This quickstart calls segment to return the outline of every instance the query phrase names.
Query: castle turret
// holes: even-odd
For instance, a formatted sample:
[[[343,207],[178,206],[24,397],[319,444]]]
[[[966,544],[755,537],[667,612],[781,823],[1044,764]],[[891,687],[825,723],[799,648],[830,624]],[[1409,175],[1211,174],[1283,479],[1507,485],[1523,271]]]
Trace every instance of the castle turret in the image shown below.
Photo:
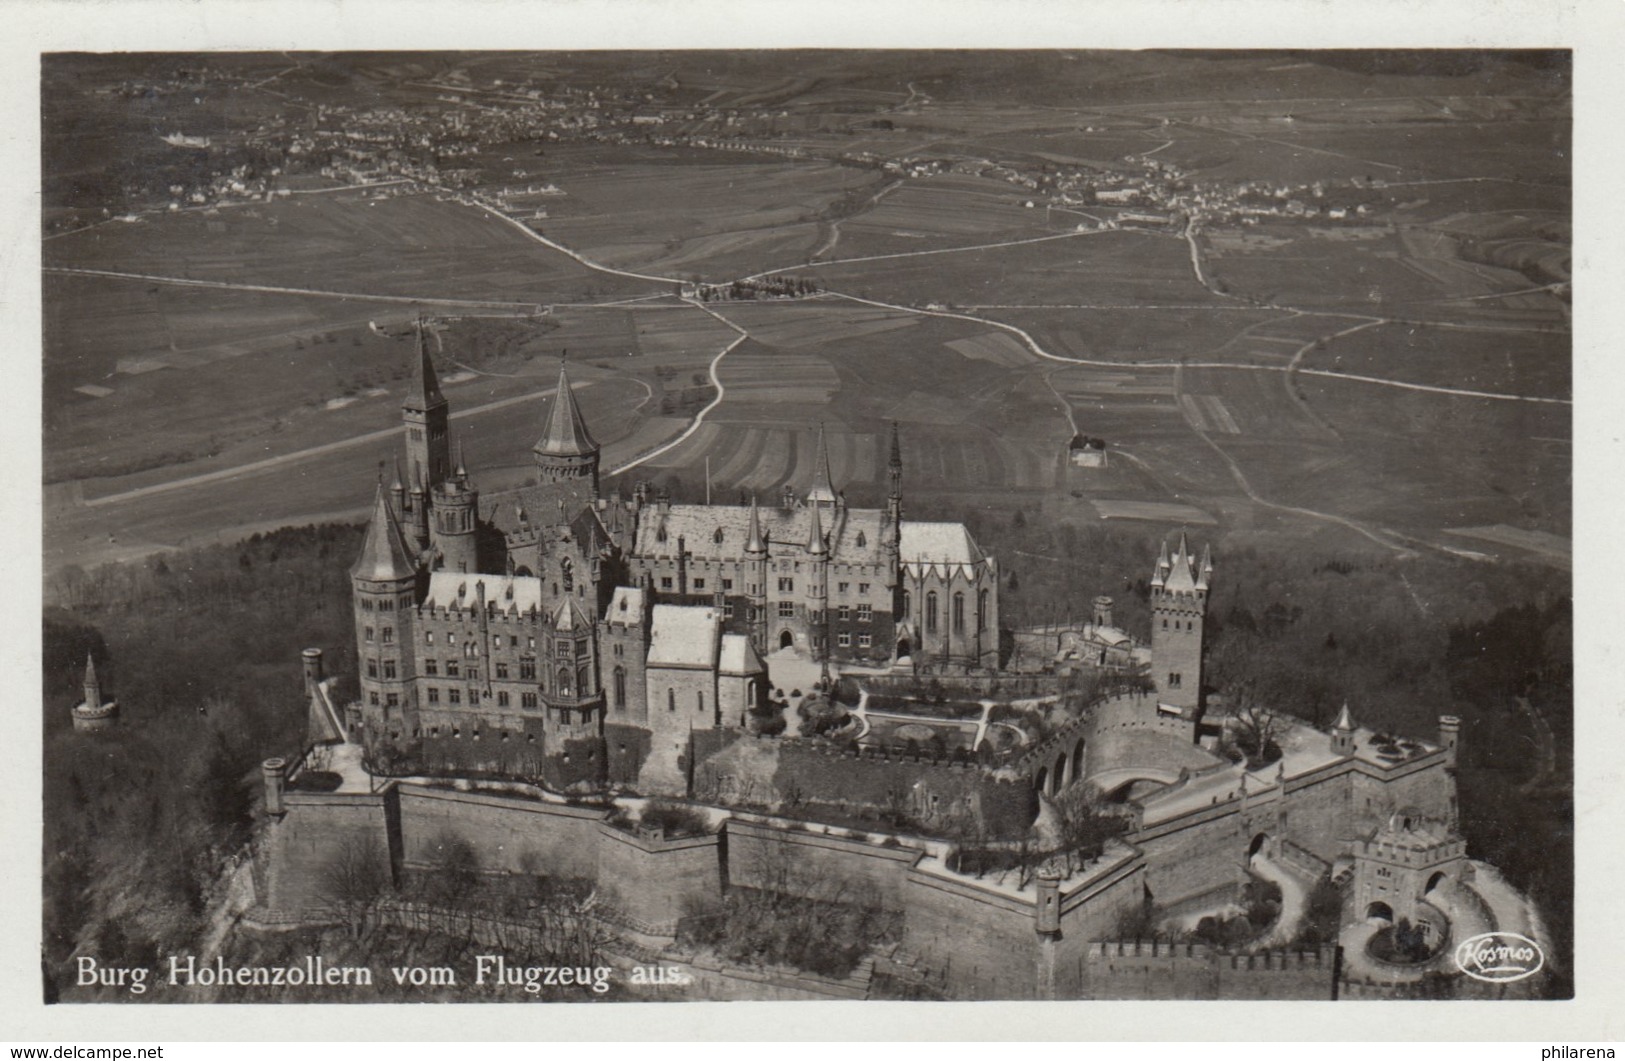
[[[83,685],[85,699],[71,710],[74,730],[91,731],[113,727],[117,720],[118,706],[112,699],[104,700],[99,679],[96,672],[93,658],[88,653]]]
[[[286,773],[286,760],[274,757],[262,761],[262,775],[264,787],[264,805],[266,813],[272,817],[281,818],[285,813],[284,792]]]
[[[811,635],[814,658],[827,659],[827,605],[829,562],[829,551],[823,532],[819,504],[811,504],[810,509],[811,517],[806,547],[810,561],[809,576],[806,580],[806,604],[808,627]]]
[[[419,319],[416,329],[416,353],[413,380],[402,406],[409,469],[415,469],[417,474],[426,476],[431,487],[443,482],[451,473],[448,426],[449,406],[441,392],[426,341],[424,323]]]
[[[410,493],[411,505],[411,522],[413,543],[419,552],[428,549],[432,539],[430,533],[428,496],[420,471],[415,474]]]
[[[599,467],[600,449],[588,430],[572,391],[562,358],[557,389],[545,435],[533,446],[533,455],[540,482],[547,483],[587,480],[592,494],[596,496],[599,488]]]
[[[1101,595],[1093,599],[1093,625],[1099,628],[1113,628],[1113,612],[1114,602],[1112,597]]]
[[[1348,704],[1345,702],[1333,727],[1331,747],[1334,754],[1345,757],[1353,755],[1355,750],[1355,727]]]
[[[303,671],[304,693],[307,699],[316,694],[324,678],[323,669],[323,653],[321,648],[305,648],[301,653]]]
[[[752,496],[746,547],[746,585],[749,608],[750,635],[758,653],[767,653],[768,620],[767,607],[768,548],[761,529],[757,502]]]
[[[888,463],[888,494],[881,541],[886,584],[893,594],[893,613],[900,616],[901,606],[900,549],[902,514],[902,482],[903,470],[898,429],[895,420],[891,426],[890,451]]]
[[[412,698],[414,621],[419,575],[419,567],[380,485],[360,556],[351,568],[356,636],[361,673],[362,709],[369,747],[382,740],[393,743],[411,735],[416,706]]]
[[[435,487],[433,507],[433,543],[440,557],[439,566],[448,571],[471,573],[479,571],[478,542],[478,492],[469,479],[459,448],[457,466],[446,481]]]
[[[1191,717],[1199,713],[1202,705],[1203,645],[1205,614],[1211,574],[1211,557],[1204,556],[1202,571],[1191,554],[1185,533],[1181,532],[1176,551],[1170,559],[1165,541],[1151,581],[1152,635],[1152,674],[1160,703],[1180,709]]]
[[[1448,766],[1453,768],[1458,764],[1460,731],[1461,720],[1458,716],[1447,714],[1439,716],[1439,742],[1446,753]]]

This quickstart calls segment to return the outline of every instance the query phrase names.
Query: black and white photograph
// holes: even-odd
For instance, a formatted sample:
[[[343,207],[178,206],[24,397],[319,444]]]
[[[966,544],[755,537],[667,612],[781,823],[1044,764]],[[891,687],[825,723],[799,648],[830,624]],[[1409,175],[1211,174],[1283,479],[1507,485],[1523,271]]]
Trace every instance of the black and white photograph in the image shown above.
[[[89,1010],[192,1004],[1026,1002],[1384,1002],[1376,1013],[1453,1001],[1547,1003],[1596,995],[1576,967],[1575,482],[1573,298],[1574,53],[1569,47],[931,47],[892,37],[867,47],[562,47],[516,32],[512,48],[44,48],[38,53],[41,685],[38,1001]]]

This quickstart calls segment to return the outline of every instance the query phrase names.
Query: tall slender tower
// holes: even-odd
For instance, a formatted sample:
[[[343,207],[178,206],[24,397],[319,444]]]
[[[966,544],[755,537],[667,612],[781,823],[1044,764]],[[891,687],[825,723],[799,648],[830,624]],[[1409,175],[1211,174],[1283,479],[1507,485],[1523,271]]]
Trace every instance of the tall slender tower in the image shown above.
[[[533,456],[540,481],[546,483],[586,480],[594,497],[598,494],[600,449],[588,430],[571,389],[565,365],[561,358],[557,391],[545,434],[533,448]]]
[[[767,639],[768,633],[767,590],[769,550],[762,532],[756,499],[752,496],[748,536],[745,550],[747,570],[746,586],[749,603],[749,631],[757,652],[763,655],[768,653]]]
[[[355,630],[360,664],[363,716],[367,721],[366,742],[371,749],[381,742],[397,747],[413,733],[416,709],[413,697],[414,658],[413,654],[418,565],[380,484],[361,553],[351,569]]]
[[[441,392],[426,341],[424,324],[420,318],[416,330],[416,360],[414,378],[402,406],[409,469],[413,469],[413,476],[425,476],[430,489],[442,482],[451,474],[450,447],[448,429],[449,405]]]
[[[91,731],[111,727],[117,721],[118,706],[114,700],[103,700],[100,682],[95,669],[93,658],[88,653],[83,685],[85,699],[71,710],[74,730]]]
[[[886,583],[893,596],[892,608],[894,616],[902,619],[902,589],[900,573],[900,530],[902,519],[902,480],[903,470],[898,429],[895,420],[891,426],[890,453],[888,464],[888,494],[886,511],[882,531],[882,546]]]
[[[806,606],[809,632],[815,659],[828,660],[827,597],[828,593],[829,551],[823,533],[819,504],[813,502],[810,506],[811,516],[807,546],[810,570],[806,585]]]
[[[1190,718],[1198,713],[1202,703],[1203,647],[1205,612],[1212,569],[1210,554],[1205,553],[1200,567],[1190,553],[1185,533],[1181,532],[1176,552],[1170,559],[1165,542],[1151,581],[1152,637],[1152,675],[1160,703],[1183,709]]]
[[[471,482],[459,451],[458,463],[447,479],[435,487],[432,509],[434,520],[433,539],[441,559],[441,567],[447,571],[471,573],[479,571],[478,540],[478,491]]]
[[[820,421],[818,439],[814,481],[806,496],[806,502],[810,505],[828,504],[832,506],[836,504],[838,496],[833,484],[824,425]]]

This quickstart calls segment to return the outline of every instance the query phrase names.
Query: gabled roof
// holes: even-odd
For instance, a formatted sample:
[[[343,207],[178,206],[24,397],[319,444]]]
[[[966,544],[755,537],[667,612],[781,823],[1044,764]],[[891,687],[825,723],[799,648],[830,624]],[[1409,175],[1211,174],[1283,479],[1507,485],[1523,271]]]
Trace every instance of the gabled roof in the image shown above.
[[[748,637],[741,634],[723,634],[721,641],[721,647],[717,673],[732,676],[745,676],[764,673],[766,668]]]
[[[559,632],[578,632],[591,627],[590,622],[572,597],[565,597],[555,612],[553,618],[554,629]]]
[[[899,553],[902,563],[927,563],[972,564],[981,562],[985,557],[965,526],[959,523],[903,521],[901,525]]]
[[[645,605],[644,591],[640,588],[621,586],[615,588],[605,615],[605,622],[627,625],[637,625],[642,623]]]
[[[709,669],[716,665],[720,627],[718,613],[715,608],[656,604],[653,609],[653,617],[647,667],[673,667],[693,669]]]
[[[477,606],[482,583],[486,604],[499,613],[517,612],[521,614],[540,609],[543,595],[543,583],[539,577],[495,574],[476,574],[446,571],[431,572],[424,606],[433,609],[469,609]]]
[[[534,447],[535,453],[556,456],[584,456],[597,454],[599,447],[590,434],[571,390],[566,368],[561,364],[557,390],[545,434]]]
[[[397,581],[414,577],[418,567],[413,550],[408,547],[380,482],[376,495],[375,505],[360,555],[350,571],[351,577],[374,581]]]

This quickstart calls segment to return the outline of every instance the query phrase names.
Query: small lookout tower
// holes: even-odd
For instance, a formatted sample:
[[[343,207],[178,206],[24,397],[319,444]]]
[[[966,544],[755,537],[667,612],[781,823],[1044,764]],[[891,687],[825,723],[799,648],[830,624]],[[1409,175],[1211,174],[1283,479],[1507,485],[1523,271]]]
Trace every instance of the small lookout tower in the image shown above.
[[[72,709],[73,727],[79,731],[90,731],[108,729],[116,724],[118,716],[118,706],[116,701],[103,699],[92,656],[88,655],[84,681],[84,700]]]

